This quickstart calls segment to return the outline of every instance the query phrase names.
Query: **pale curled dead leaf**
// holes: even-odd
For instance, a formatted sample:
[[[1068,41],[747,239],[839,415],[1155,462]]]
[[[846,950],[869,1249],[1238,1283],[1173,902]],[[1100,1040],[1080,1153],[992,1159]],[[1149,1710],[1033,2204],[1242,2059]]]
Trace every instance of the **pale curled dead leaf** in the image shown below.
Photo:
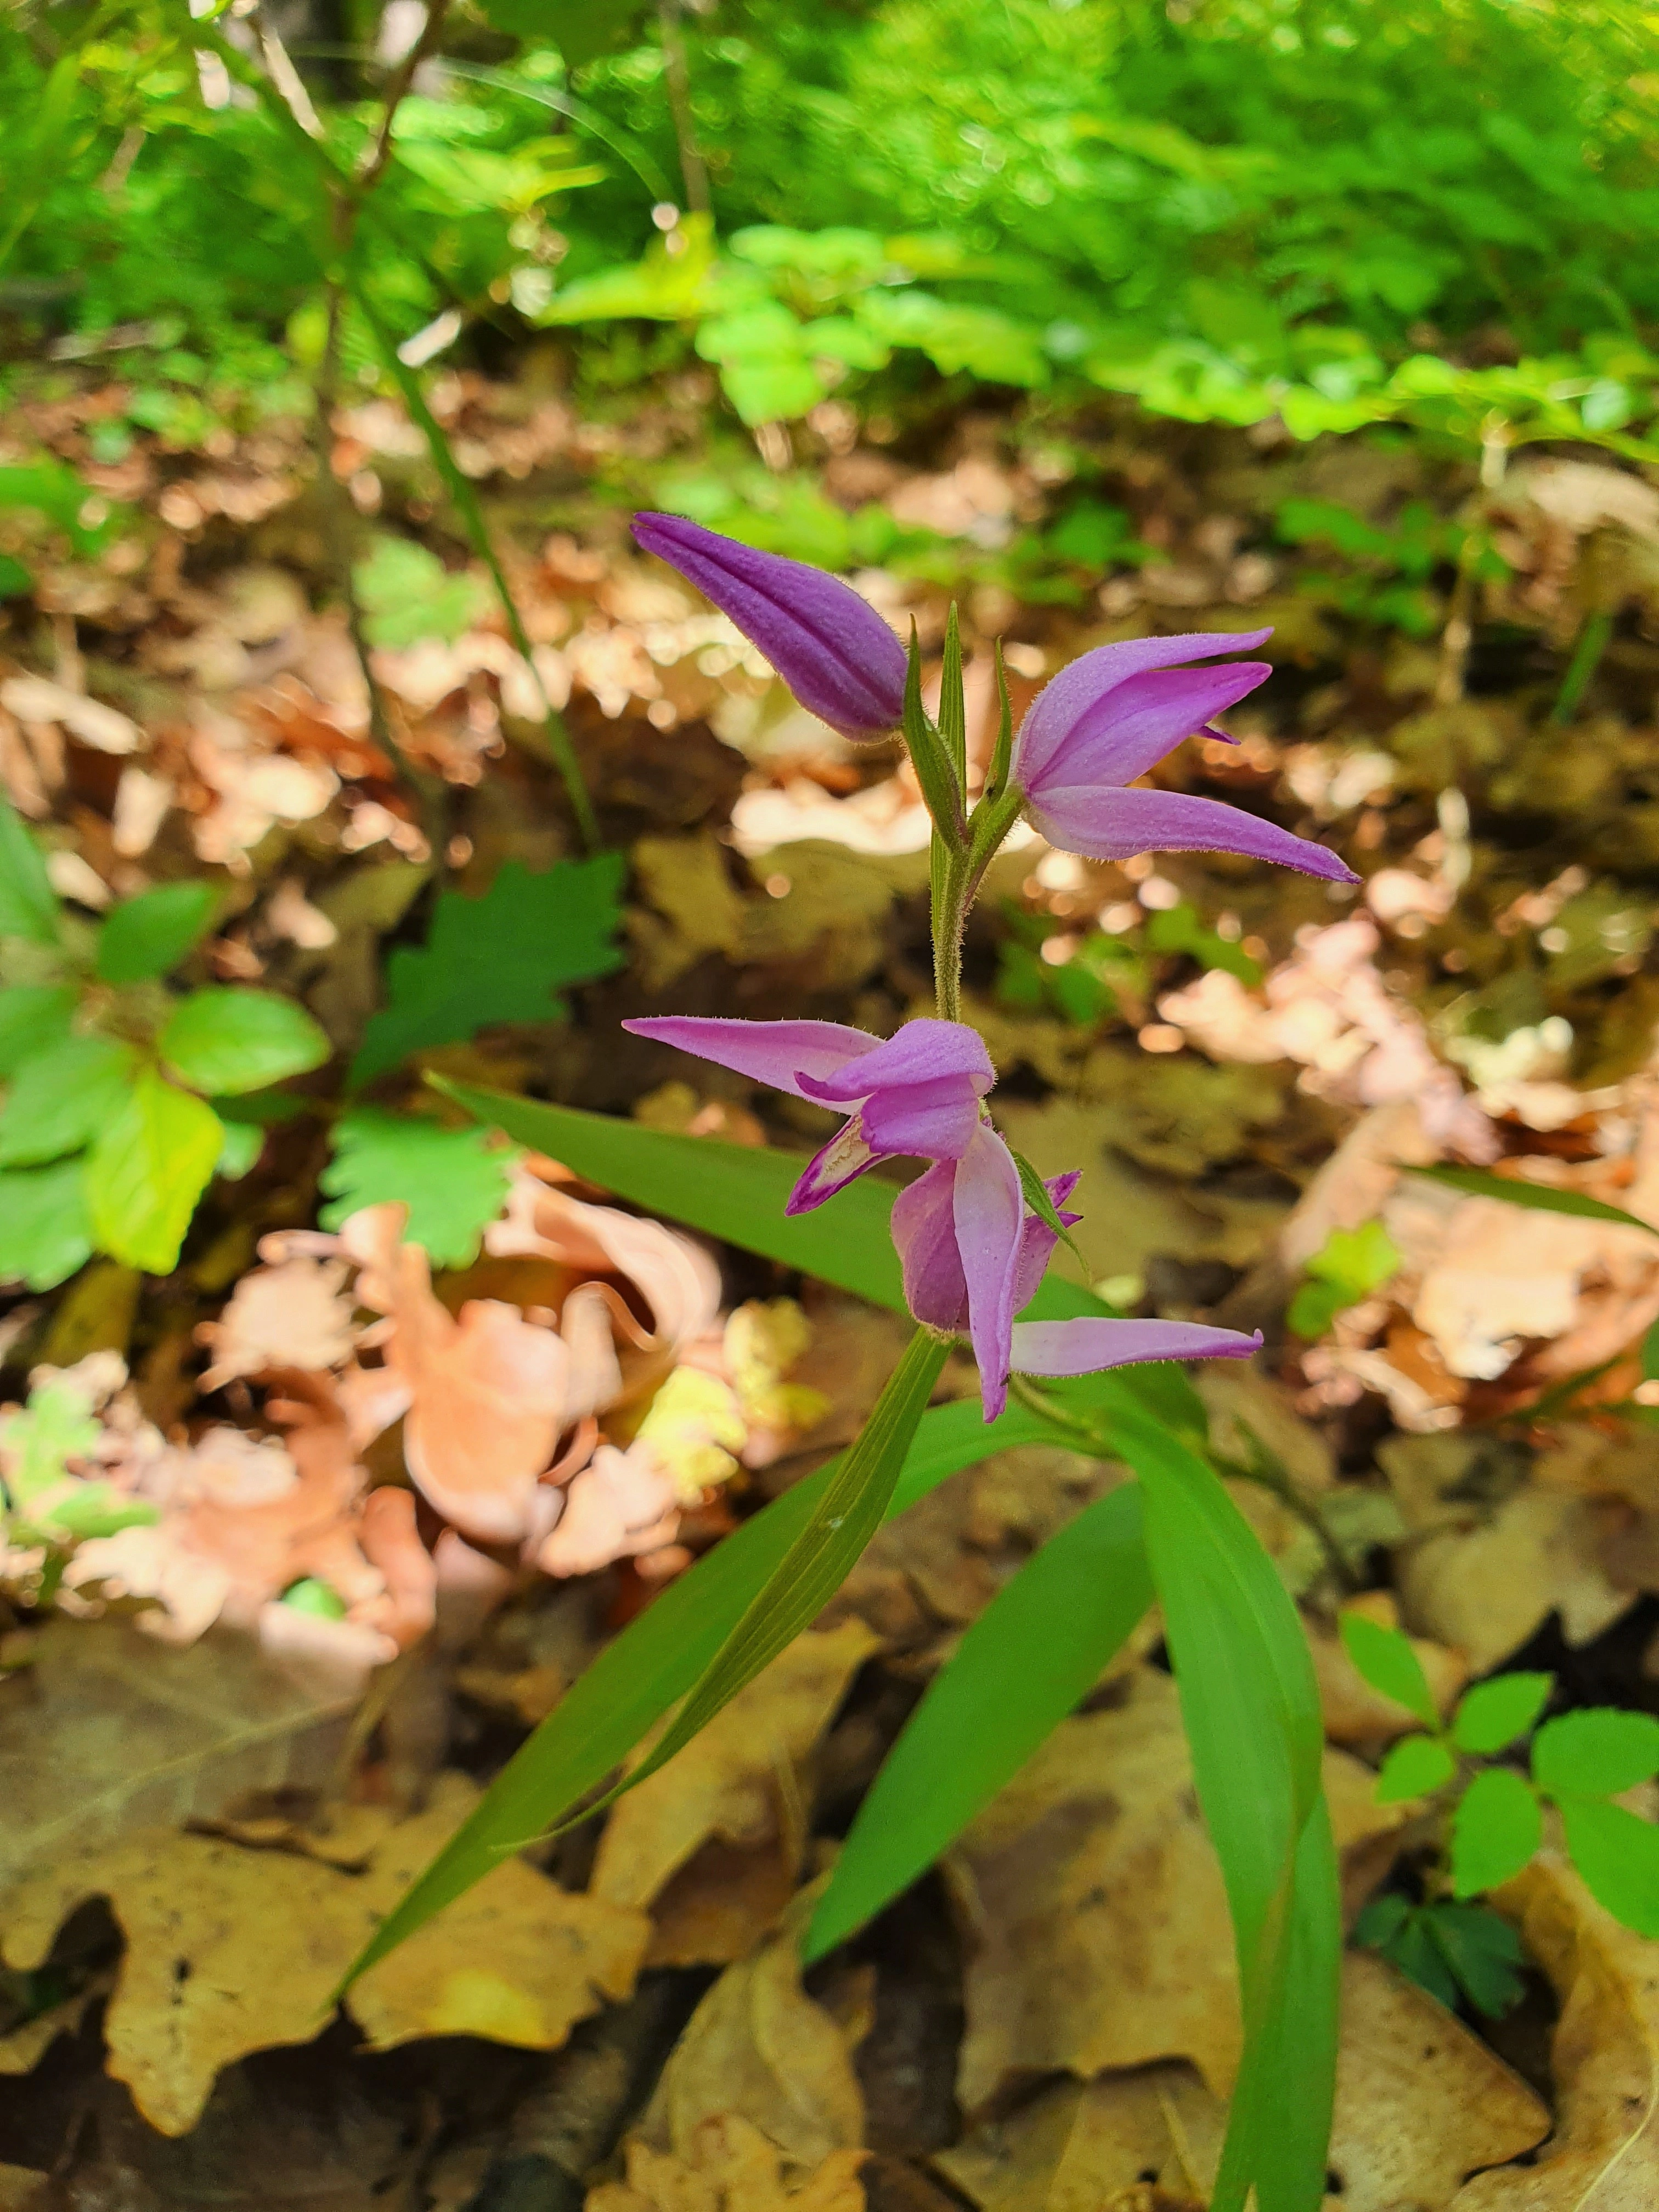
[[[324,2024],[333,1990],[362,1945],[477,1802],[477,1790],[461,1777],[447,1777],[422,1814],[384,1830],[379,1848],[362,1874],[290,1851],[252,1850],[224,1838],[150,1829],[113,1844],[68,1853],[0,1899],[6,1960],[32,1968],[46,1958],[58,1925],[83,1898],[106,1894],[127,1943],[106,2025],[109,2073],[127,2083],[142,2113],[163,2134],[183,2134],[196,2124],[220,2069],[252,2051],[309,2040]],[[631,1990],[649,1930],[642,1915],[562,1891],[520,1861],[508,1860],[353,1986],[346,2004],[375,2049],[432,2035],[471,2034],[533,2048],[556,2048],[579,2019]]]
[[[1547,2132],[1550,2114],[1536,2095],[1453,2015],[1396,1971],[1366,1953],[1346,1958],[1335,2108],[1328,2164],[1334,2183],[1325,2201],[1334,2212],[1446,2212],[1467,2173],[1529,2152]],[[1225,2123],[1225,2108],[1187,2065],[1163,2064],[1144,2071],[1054,2086],[1007,2119],[988,2124],[934,2162],[986,2212],[1090,2212],[1132,2203],[1134,2185],[1152,2179],[1164,2204],[1201,2207],[1208,2199]]]
[[[968,2112],[981,2110],[1006,2084],[1033,2073],[1062,2068],[1083,2076],[1171,2057],[1189,2058],[1216,2092],[1225,2094],[1237,2063],[1240,2033],[1232,1938],[1218,1868],[1199,1811],[1175,1686],[1168,1675],[1146,1668],[1127,1678],[1115,1705],[1064,1722],[967,1832],[944,1862],[945,1876],[974,1948],[965,1972],[966,2029],[958,2068],[958,2097]],[[1340,1752],[1328,1752],[1325,1768],[1340,1850],[1357,1861],[1356,1881],[1377,1879],[1404,1810],[1376,1805],[1371,1772]]]
[[[837,2149],[799,2179],[787,2180],[781,2153],[750,2121],[733,2112],[705,2119],[693,2132],[685,2156],[658,2151],[637,2138],[627,2146],[627,2179],[599,2185],[586,2198],[584,2212],[865,2212],[866,2195],[859,2176],[866,2154],[859,2149]]]
[[[1493,1897],[1496,1904],[1517,1923],[1527,1948],[1548,1975],[1562,2007],[1551,2051],[1558,2111],[1556,2132],[1532,2166],[1478,2174],[1454,2198],[1455,2212],[1650,2212],[1659,2198],[1659,1946],[1620,1926],[1590,1895],[1561,1853],[1550,1848]]]
[[[690,2159],[702,2123],[734,2110],[753,2123],[791,2159],[809,2167],[863,2141],[864,2103],[846,2039],[833,2017],[802,1990],[796,1915],[756,1954],[728,1967],[699,2004],[660,2076],[640,2133],[653,2148]]]

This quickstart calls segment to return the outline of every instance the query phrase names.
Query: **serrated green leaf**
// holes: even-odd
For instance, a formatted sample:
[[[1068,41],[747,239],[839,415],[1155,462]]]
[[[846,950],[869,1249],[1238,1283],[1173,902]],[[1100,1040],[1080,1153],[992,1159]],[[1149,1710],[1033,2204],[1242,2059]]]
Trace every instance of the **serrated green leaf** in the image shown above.
[[[197,1203],[212,1176],[223,1145],[222,1124],[207,1104],[146,1067],[127,1092],[120,1109],[104,1127],[87,1158],[85,1174],[88,1212],[97,1246],[126,1264],[160,1275],[173,1271]]]
[[[1449,2011],[1456,2010],[1460,1993],[1458,1981],[1447,1959],[1433,1940],[1421,1914],[1409,1911],[1402,1925],[1387,1940],[1373,1942],[1356,1928],[1356,1937],[1373,1948]]]
[[[1647,1938],[1659,1937],[1659,1827],[1617,1805],[1591,1801],[1565,1802],[1560,1809],[1569,1856],[1594,1896],[1621,1923]]]
[[[1310,1654],[1296,1609],[1261,1543],[1211,1468],[1137,1407],[1114,1409],[1112,1443],[1141,1479],[1148,1557],[1164,1616],[1200,1804],[1223,1869],[1238,1956],[1246,2041],[1212,2202],[1212,2212],[1241,2212],[1252,2187],[1261,2212],[1301,2212],[1320,2203],[1334,2091],[1341,1927],[1331,1832],[1322,1796],[1323,1723]]]
[[[26,1060],[67,1039],[77,996],[70,986],[18,986],[0,990],[0,1079],[13,1076]]]
[[[812,1961],[863,1924],[926,1870],[1086,1694],[1154,1600],[1142,1540],[1139,1488],[1127,1485],[1091,1504],[1048,1541],[999,1592],[933,1681],[864,1800],[806,1933],[803,1955]]]
[[[0,939],[15,936],[43,945],[56,945],[58,934],[59,906],[47,876],[44,859],[31,832],[8,801],[0,797]]]
[[[830,1461],[741,1525],[666,1589],[602,1650],[496,1778],[468,1820],[399,1903],[350,1971],[354,1978],[529,1840],[555,1828],[611,1773],[662,1713],[690,1688],[811,1519],[842,1462]],[[1004,1449],[1034,1441],[1064,1443],[1054,1430],[1018,1404],[987,1425],[975,1402],[960,1401],[923,1413],[888,1507],[890,1520],[918,1502],[950,1475]]]
[[[1471,1195],[1493,1198],[1526,1208],[1605,1221],[1639,1230],[1650,1236],[1659,1234],[1650,1224],[1617,1206],[1576,1191],[1497,1176],[1478,1169],[1448,1166],[1407,1166],[1406,1171]]]
[[[1384,1626],[1356,1612],[1344,1612],[1340,1625],[1343,1645],[1356,1669],[1370,1686],[1406,1708],[1432,1730],[1439,1726],[1439,1713],[1419,1660],[1408,1638],[1398,1630]]]
[[[1565,1713],[1546,1723],[1533,1741],[1532,1774],[1536,1787],[1551,1796],[1610,1796],[1628,1790],[1659,1773],[1659,1720],[1648,1714],[1609,1708],[1593,1708]]]
[[[1453,1753],[1437,1737],[1418,1735],[1405,1738],[1390,1747],[1378,1772],[1375,1794],[1378,1803],[1399,1802],[1432,1794],[1450,1780],[1456,1769]]]
[[[82,1160],[75,1158],[38,1169],[0,1171],[0,1283],[21,1282],[34,1292],[52,1289],[77,1271],[92,1254],[91,1229],[86,1202]]]
[[[71,1036],[22,1063],[0,1111],[0,1167],[36,1165],[81,1151],[119,1110],[136,1071],[138,1057],[131,1047],[101,1036]]]
[[[369,1205],[397,1201],[410,1208],[404,1238],[423,1246],[435,1267],[465,1267],[478,1255],[483,1229],[501,1215],[520,1154],[515,1149],[492,1147],[489,1131],[478,1127],[447,1128],[429,1120],[359,1107],[342,1116],[332,1132],[333,1158],[319,1179],[331,1200],[318,1216],[323,1228],[337,1229],[352,1212]]]
[[[1489,2017],[1501,2018],[1518,2002],[1524,1990],[1521,1972],[1524,1958],[1519,1936],[1509,1923],[1485,1907],[1438,1900],[1419,1909],[1419,1917],[1431,1940],[1447,1961],[1460,1986],[1477,2008]]]
[[[99,929],[95,972],[102,981],[119,985],[165,975],[185,957],[211,927],[218,908],[219,895],[214,885],[204,882],[180,882],[157,886],[112,908]]]
[[[1531,1860],[1541,1843],[1541,1814],[1537,1799],[1523,1778],[1507,1768],[1493,1767],[1476,1776],[1462,1796],[1454,1814],[1450,1858],[1454,1893],[1460,1899],[1486,1891],[1511,1878]]]
[[[1554,1678],[1551,1674],[1522,1672],[1501,1675],[1474,1686],[1465,1694],[1458,1708],[1452,1728],[1452,1737],[1458,1749],[1470,1754],[1490,1755],[1507,1747],[1532,1728],[1552,1692]]]
[[[324,1064],[333,1049],[325,1034],[306,1011],[292,1000],[271,993],[233,985],[196,991],[180,1001],[161,1033],[158,1046],[161,1058],[187,1085],[204,1094],[232,1096],[256,1090]]]
[[[625,863],[619,854],[603,854],[586,861],[563,861],[537,875],[515,860],[502,864],[488,891],[477,898],[447,891],[439,896],[425,947],[396,949],[386,964],[386,1006],[371,1018],[349,1073],[350,1087],[359,1088],[417,1049],[466,1040],[495,1022],[544,1023],[565,1018],[568,1004],[556,994],[562,988],[608,975],[624,963],[616,939]]]

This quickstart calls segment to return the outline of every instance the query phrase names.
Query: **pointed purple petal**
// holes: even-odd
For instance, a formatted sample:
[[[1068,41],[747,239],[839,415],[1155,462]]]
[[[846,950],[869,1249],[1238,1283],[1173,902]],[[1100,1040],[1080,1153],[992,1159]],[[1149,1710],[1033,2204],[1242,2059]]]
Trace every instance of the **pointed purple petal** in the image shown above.
[[[972,1078],[976,1096],[988,1092],[994,1084],[994,1070],[982,1037],[963,1024],[925,1016],[907,1023],[863,1059],[823,1078],[812,1078],[808,1094],[826,1103],[849,1104],[889,1086],[923,1083],[945,1077]]]
[[[954,1173],[953,1210],[956,1237],[969,1297],[970,1340],[980,1371],[982,1402],[987,1420],[995,1419],[1006,1404],[1014,1291],[1021,1251],[1024,1204],[1018,1169],[1005,1143],[983,1122]]]
[[[1216,668],[1152,672],[1129,678],[1087,709],[1050,752],[1038,785],[1127,785],[1158,762],[1180,741],[1201,731],[1209,718],[1235,704],[1272,675],[1270,663],[1243,661]],[[1022,783],[1026,771],[1018,759],[1013,769],[1014,781]]]
[[[937,1160],[962,1158],[980,1124],[979,1098],[961,1077],[946,1078],[876,1091],[860,1111],[865,1133],[874,1151],[884,1156],[911,1156]]]
[[[1058,1241],[1053,1231],[1037,1215],[1028,1213],[1023,1221],[1021,1245],[1012,1297],[1012,1311],[1018,1313],[1036,1294]],[[1065,1204],[1081,1177],[1079,1171],[1071,1171],[1048,1181],[1045,1185],[1061,1219],[1069,1228],[1082,1218],[1065,1210]]]
[[[880,1154],[866,1139],[860,1116],[855,1115],[844,1123],[812,1158],[791,1193],[784,1208],[786,1215],[793,1217],[814,1209],[862,1175]]]
[[[1012,1331],[1012,1365],[1015,1371],[1045,1376],[1074,1376],[1143,1362],[1210,1358],[1245,1358],[1261,1347],[1261,1333],[1249,1335],[1205,1325],[1150,1320],[1117,1320],[1090,1317],[1060,1322],[1018,1324]]]
[[[891,1233],[901,1261],[906,1302],[915,1319],[931,1328],[954,1334],[966,1329],[969,1321],[968,1291],[957,1239],[953,1206],[956,1165],[948,1160],[934,1165],[898,1194],[891,1212]]]
[[[1093,649],[1061,670],[1039,694],[1024,720],[1018,739],[1019,778],[1026,786],[1043,775],[1054,748],[1069,733],[1082,714],[1113,687],[1139,673],[1252,650],[1266,642],[1273,630],[1265,629],[1243,633],[1200,633],[1123,641]]]
[[[1214,851],[1232,853],[1284,866],[1332,881],[1358,884],[1360,878],[1324,846],[1298,837],[1224,802],[1159,791],[1088,786],[1044,791],[1041,801],[1027,810],[1040,835],[1058,849],[1097,859],[1119,860],[1152,851]]]
[[[878,1050],[881,1041],[849,1025],[810,1021],[766,1022],[726,1018],[667,1016],[627,1020],[621,1025],[631,1033],[665,1043],[801,1098],[808,1097],[799,1079],[817,1079],[835,1074],[849,1062]]]
[[[641,545],[676,568],[759,647],[803,705],[850,739],[885,736],[901,723],[907,667],[905,650],[886,623],[848,585],[807,564],[755,550],[680,517],[646,512],[635,517],[632,533]]]

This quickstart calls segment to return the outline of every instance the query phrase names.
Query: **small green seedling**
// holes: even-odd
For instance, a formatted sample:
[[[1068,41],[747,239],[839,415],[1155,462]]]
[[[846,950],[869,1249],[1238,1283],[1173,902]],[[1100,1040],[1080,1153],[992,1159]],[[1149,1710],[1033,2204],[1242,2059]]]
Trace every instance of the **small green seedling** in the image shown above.
[[[1326,1333],[1337,1314],[1363,1301],[1391,1279],[1401,1265],[1401,1255],[1380,1220],[1373,1220],[1354,1230],[1333,1229],[1322,1247],[1306,1261],[1304,1280],[1291,1299],[1287,1314],[1288,1325],[1296,1334],[1311,1342]]]

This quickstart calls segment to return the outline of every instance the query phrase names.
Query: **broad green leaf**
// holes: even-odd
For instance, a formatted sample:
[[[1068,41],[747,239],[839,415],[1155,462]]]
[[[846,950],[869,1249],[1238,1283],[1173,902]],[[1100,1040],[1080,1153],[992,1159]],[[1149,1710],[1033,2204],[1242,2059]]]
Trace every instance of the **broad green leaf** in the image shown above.
[[[319,1179],[330,1200],[318,1216],[323,1227],[337,1230],[349,1215],[365,1206],[398,1200],[409,1207],[404,1239],[422,1245],[435,1267],[463,1267],[477,1257],[483,1229],[501,1216],[520,1154],[516,1149],[492,1147],[490,1131],[477,1127],[447,1128],[425,1117],[399,1115],[374,1109],[356,1108],[340,1117],[332,1132],[333,1158]]]
[[[1541,1839],[1541,1814],[1537,1799],[1523,1778],[1507,1768],[1493,1767],[1476,1776],[1457,1806],[1452,1826],[1451,1868],[1454,1892],[1460,1899],[1491,1889],[1518,1873],[1536,1852]]]
[[[1407,1171],[1468,1194],[1492,1198],[1528,1208],[1605,1221],[1638,1229],[1650,1236],[1657,1233],[1650,1224],[1617,1206],[1578,1192],[1495,1175],[1481,1170],[1449,1166],[1422,1167],[1413,1165]]]
[[[97,1245],[119,1261],[153,1273],[166,1274],[173,1269],[197,1201],[210,1180],[223,1146],[222,1126],[210,1107],[145,1068],[129,1091],[120,1109],[102,1131],[86,1160],[87,1206]]]
[[[213,924],[219,904],[219,893],[210,883],[189,881],[159,885],[114,907],[103,921],[97,938],[96,973],[102,981],[119,985],[165,975],[187,955]]]
[[[131,1047],[100,1036],[72,1036],[24,1062],[15,1079],[0,1114],[0,1167],[38,1164],[82,1150],[118,1113],[131,1083],[138,1056]]]
[[[488,600],[487,586],[468,572],[449,573],[431,550],[416,540],[383,534],[375,538],[370,553],[353,565],[353,584],[365,612],[364,630],[371,644],[386,649],[404,648],[429,638],[452,643],[478,619]]]
[[[52,1289],[77,1271],[91,1255],[92,1243],[82,1158],[75,1158],[44,1168],[0,1171],[0,1283],[22,1282],[31,1291]]]
[[[1446,1785],[1455,1771],[1455,1759],[1450,1749],[1437,1737],[1418,1735],[1407,1737],[1389,1748],[1378,1773],[1375,1794],[1379,1803],[1393,1803],[1427,1796]]]
[[[70,1035],[70,1024],[76,1002],[76,994],[70,986],[21,986],[0,989],[0,1079],[12,1076],[28,1058],[62,1042]]]
[[[561,861],[543,873],[533,873],[518,861],[505,862],[481,897],[447,890],[439,896],[425,947],[395,949],[386,964],[386,1006],[371,1018],[350,1069],[349,1085],[357,1089],[420,1048],[466,1040],[491,1023],[546,1023],[566,1017],[568,1004],[556,994],[562,988],[611,974],[624,963],[617,939],[625,860],[612,852],[583,861]]]
[[[1474,1686],[1465,1694],[1457,1710],[1452,1729],[1453,1741],[1460,1751],[1474,1755],[1491,1755],[1510,1745],[1533,1727],[1549,1697],[1555,1680],[1550,1674],[1522,1672],[1500,1675]]]
[[[808,1155],[778,1149],[747,1147],[648,1127],[640,1123],[432,1079],[435,1087],[479,1119],[629,1201],[900,1312],[905,1311],[902,1275],[890,1230],[894,1188],[868,1176],[853,1183],[823,1206],[792,1218],[784,1214],[786,1200],[807,1164]],[[1202,1437],[1207,1431],[1203,1406],[1182,1368],[1161,1362],[1054,1384],[1051,1394],[1073,1412],[1100,1409],[1109,1429],[1112,1407],[1138,1404],[1175,1428]],[[1111,1310],[1088,1292],[1050,1273],[1026,1310],[1032,1320],[1109,1315]]]
[[[1253,2185],[1261,2212],[1310,2212],[1321,2203],[1334,2063],[1337,1970],[1341,1939],[1329,1828],[1322,1802],[1322,1718],[1310,1654],[1294,1606],[1261,1545],[1210,1467],[1137,1407],[1125,1406],[1113,1416],[1112,1443],[1142,1480],[1147,1553],[1164,1616],[1200,1804],[1222,1867],[1237,1949],[1246,2045],[1212,2204],[1215,2212],[1240,2212]],[[1287,2097],[1286,2070],[1294,2067],[1302,2087]]]
[[[1419,1661],[1409,1638],[1400,1631],[1386,1627],[1356,1612],[1345,1612],[1340,1620],[1340,1633],[1346,1653],[1359,1674],[1370,1686],[1405,1707],[1431,1729],[1439,1727],[1438,1711]]]
[[[161,1036],[158,1048],[164,1061],[191,1088],[206,1094],[235,1095],[252,1091],[324,1064],[332,1051],[327,1036],[302,1006],[276,994],[239,987],[214,987],[194,992],[180,1001]]]
[[[926,1870],[1085,1695],[1154,1600],[1143,1546],[1139,1486],[1125,1485],[1092,1504],[1050,1539],[995,1596],[929,1688],[866,1797],[806,1933],[804,1955],[815,1960],[866,1922]]]
[[[46,874],[45,862],[34,837],[6,799],[0,797],[0,939],[15,936],[46,945],[58,943],[59,908]]]
[[[265,1139],[265,1130],[256,1123],[233,1122],[222,1117],[222,1141],[216,1173],[230,1181],[239,1180],[249,1172],[259,1158]]]
[[[1531,1775],[1538,1788],[1551,1796],[1611,1796],[1633,1787],[1659,1772],[1659,1720],[1646,1713],[1595,1707],[1566,1713],[1546,1723],[1534,1738]]]
[[[496,1778],[466,1822],[398,1905],[352,1969],[353,1977],[389,1951],[515,1850],[556,1826],[609,1777],[660,1716],[690,1689],[810,1521],[842,1462],[832,1461],[784,1492],[672,1583],[600,1653]],[[1018,1404],[987,1425],[976,1401],[962,1401],[923,1414],[890,1504],[889,1518],[913,1505],[948,1476],[1013,1445],[1064,1440]]]
[[[1564,1804],[1561,1809],[1566,1846],[1575,1867],[1596,1899],[1623,1924],[1648,1938],[1659,1937],[1659,1827],[1622,1808],[1610,1803],[1583,1801]]]

